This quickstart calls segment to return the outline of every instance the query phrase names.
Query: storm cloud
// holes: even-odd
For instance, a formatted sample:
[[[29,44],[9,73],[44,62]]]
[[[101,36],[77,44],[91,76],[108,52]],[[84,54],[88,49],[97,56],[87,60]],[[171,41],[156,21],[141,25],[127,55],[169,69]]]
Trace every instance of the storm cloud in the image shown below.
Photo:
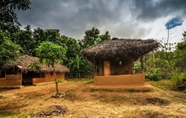
[[[185,5],[186,7],[186,0],[30,0],[32,5],[30,5],[31,9],[26,11],[17,11],[19,21],[22,25],[24,27],[29,24],[33,28],[39,27],[45,29],[60,29],[60,32],[64,35],[78,39],[82,39],[85,31],[90,29],[93,27],[98,28],[103,34],[108,30],[112,37],[139,38],[143,38],[151,31],[150,27],[145,27],[148,22],[150,26],[150,24],[160,18],[165,17],[179,15],[185,17],[186,10]]]
[[[131,0],[134,7],[131,8],[131,11],[136,15],[138,20],[147,21],[153,21],[159,18],[168,16],[169,15],[177,16],[178,15],[185,17],[186,17],[186,1],[184,0]]]

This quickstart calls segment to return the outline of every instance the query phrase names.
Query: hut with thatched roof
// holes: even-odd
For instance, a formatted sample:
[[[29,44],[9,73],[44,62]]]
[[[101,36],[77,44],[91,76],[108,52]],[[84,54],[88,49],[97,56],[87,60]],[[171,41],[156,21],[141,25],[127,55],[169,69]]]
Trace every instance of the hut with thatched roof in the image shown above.
[[[54,68],[41,64],[39,61],[39,59],[40,58],[27,55],[24,55],[20,57],[15,61],[11,62],[4,70],[5,73],[3,78],[1,74],[0,81],[0,87],[11,87],[25,85],[31,85],[44,82],[54,81],[53,74],[52,75],[53,69]],[[65,72],[68,72],[69,70],[68,68],[60,64],[55,64],[55,70],[57,79],[58,78],[65,78]]]
[[[143,69],[143,55],[158,48],[161,44],[152,39],[143,40],[139,39],[124,39],[112,38],[114,39],[104,41],[103,43],[92,46],[81,50],[81,55],[90,61],[95,65],[98,67],[98,75],[94,75],[94,84],[97,85],[144,85],[145,81]],[[142,71],[140,74],[135,74],[133,69],[134,65],[134,61],[135,61],[140,58]]]

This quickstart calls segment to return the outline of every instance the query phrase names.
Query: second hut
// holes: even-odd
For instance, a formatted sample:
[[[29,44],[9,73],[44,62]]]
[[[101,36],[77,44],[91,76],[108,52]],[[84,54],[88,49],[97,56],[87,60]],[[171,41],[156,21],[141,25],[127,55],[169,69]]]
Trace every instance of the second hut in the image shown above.
[[[142,86],[145,84],[145,80],[143,68],[143,56],[148,53],[156,49],[160,46],[160,43],[152,39],[143,40],[139,39],[123,39],[113,38],[113,39],[105,41],[103,43],[92,46],[84,49],[80,52],[82,56],[90,61],[99,68],[95,69],[98,70],[98,75],[97,73],[94,77],[94,85],[98,85],[121,86]],[[137,74],[134,73],[134,68],[133,70],[134,65],[134,61],[135,61],[140,58],[141,64],[141,73]]]

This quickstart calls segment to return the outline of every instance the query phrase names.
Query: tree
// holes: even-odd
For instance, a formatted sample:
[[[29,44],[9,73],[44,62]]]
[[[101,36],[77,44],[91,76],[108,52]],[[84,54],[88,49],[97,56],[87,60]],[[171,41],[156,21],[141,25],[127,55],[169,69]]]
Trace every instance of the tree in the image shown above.
[[[36,48],[36,54],[39,58],[41,63],[44,64],[45,64],[49,67],[52,67],[53,69],[53,74],[55,82],[56,88],[56,95],[58,95],[58,79],[56,78],[55,67],[55,63],[62,63],[63,59],[65,58],[66,50],[64,47],[58,45],[48,41],[44,41],[46,42],[42,42],[38,48]]]
[[[85,34],[84,39],[83,39],[79,42],[80,46],[82,49],[93,45],[96,44],[97,44],[99,36],[99,32],[100,34],[99,30],[93,27],[91,30],[89,30],[85,31]]]
[[[34,29],[33,34],[33,39],[34,37],[36,47],[38,47],[40,44],[41,43],[48,40],[45,39],[47,39],[46,34],[44,30],[40,28],[36,28],[38,29]]]
[[[47,38],[46,40],[52,42],[56,44],[61,45],[60,32],[60,30],[56,29],[46,29],[45,32],[45,34]]]
[[[60,30],[56,29],[46,29],[46,30],[39,28],[35,29],[34,28],[33,35],[34,43],[33,47],[36,47],[34,46],[38,47],[40,44],[41,43],[45,41],[48,41],[61,46],[66,48],[67,50],[67,47],[65,47],[65,43],[64,45],[63,40],[60,34]],[[35,51],[33,51],[33,56],[35,56]]]
[[[98,44],[106,40],[109,40],[110,38],[109,32],[107,30],[105,34],[100,35],[100,31],[98,29],[93,27],[91,30],[89,30],[85,31],[85,34],[84,39],[80,40],[79,39],[79,44],[81,48],[81,49],[86,48],[93,45]]]
[[[20,50],[19,46],[12,42],[9,37],[9,33],[7,31],[7,34],[3,33],[0,29],[0,70],[7,64],[12,60],[15,60],[20,54],[19,50]]]
[[[86,75],[91,75],[93,72],[94,71],[93,66],[91,63],[81,57],[82,56],[76,55],[76,56],[75,60],[74,58],[69,59],[69,62],[67,66],[70,68],[70,74],[74,76],[72,77],[79,77],[77,78],[84,77]]]
[[[65,44],[67,48],[68,47],[66,56],[68,59],[71,58],[75,58],[78,53],[79,55],[80,47],[77,42],[77,40],[69,37],[67,37],[63,35],[61,37],[61,42],[64,46]]]
[[[175,68],[178,68],[179,71],[182,72],[186,71],[186,66],[185,68],[186,62],[186,30],[183,34],[183,42],[177,44],[175,52],[175,59],[176,57],[175,64]]]
[[[105,34],[103,34],[99,36],[100,38],[100,42],[98,43],[100,43],[106,40],[109,40],[111,36],[110,36],[108,31],[106,31]]]
[[[29,25],[25,27],[25,30],[18,30],[17,33],[14,34],[12,38],[12,41],[17,44],[22,48],[22,54],[26,54],[34,56],[36,56],[32,53],[34,53],[34,49],[35,49],[37,45],[35,44],[35,40],[32,35],[33,33],[31,30],[31,26]]]
[[[17,15],[16,15],[15,11],[18,10],[25,10],[30,9],[29,5],[32,3],[28,0],[1,0],[0,3],[1,7],[0,8],[0,28],[2,31],[6,31],[6,30],[12,33],[16,31],[17,31],[18,27],[21,25],[18,21]]]

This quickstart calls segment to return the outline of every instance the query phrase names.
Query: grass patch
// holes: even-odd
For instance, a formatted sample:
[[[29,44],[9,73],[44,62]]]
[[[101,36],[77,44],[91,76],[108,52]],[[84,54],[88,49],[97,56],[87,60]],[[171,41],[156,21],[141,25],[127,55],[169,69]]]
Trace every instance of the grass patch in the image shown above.
[[[91,84],[95,82],[93,81],[95,80],[91,79],[84,82],[86,84]]]
[[[175,85],[172,81],[167,79],[162,79],[164,80],[154,81],[148,81],[148,83],[154,86],[164,90],[169,89],[171,89],[174,85],[175,87]]]
[[[140,90],[138,89],[130,89],[127,91],[132,92],[140,92]]]
[[[35,116],[34,114],[28,115],[30,114],[23,114],[11,112],[2,112],[4,113],[0,113],[0,118],[6,118],[4,117],[9,118],[29,118],[27,117],[32,118],[36,117]]]
[[[111,99],[112,102],[124,102],[122,101],[129,99],[125,96],[120,96],[116,95],[115,97],[114,95]]]
[[[119,104],[126,102],[129,98],[128,97],[123,95],[119,95],[118,93],[114,94],[116,93],[112,94],[114,93],[110,93],[98,92],[100,93],[91,94],[91,95],[94,99],[98,100],[103,103],[109,103],[117,105],[121,105]]]
[[[67,99],[73,102],[73,101],[80,100],[80,95],[78,95],[75,89],[72,89],[65,92],[65,99]]]
[[[0,118],[9,117],[15,118],[17,115],[18,117],[18,113],[10,112],[3,112],[5,113],[0,113]]]
[[[161,89],[165,90],[167,89],[163,86],[158,84],[155,86]]]
[[[90,92],[94,92],[99,90],[98,89],[90,89]]]
[[[89,81],[93,82],[93,78],[72,78],[74,79],[69,79],[66,81],[73,82],[82,82],[80,81],[91,82]]]

